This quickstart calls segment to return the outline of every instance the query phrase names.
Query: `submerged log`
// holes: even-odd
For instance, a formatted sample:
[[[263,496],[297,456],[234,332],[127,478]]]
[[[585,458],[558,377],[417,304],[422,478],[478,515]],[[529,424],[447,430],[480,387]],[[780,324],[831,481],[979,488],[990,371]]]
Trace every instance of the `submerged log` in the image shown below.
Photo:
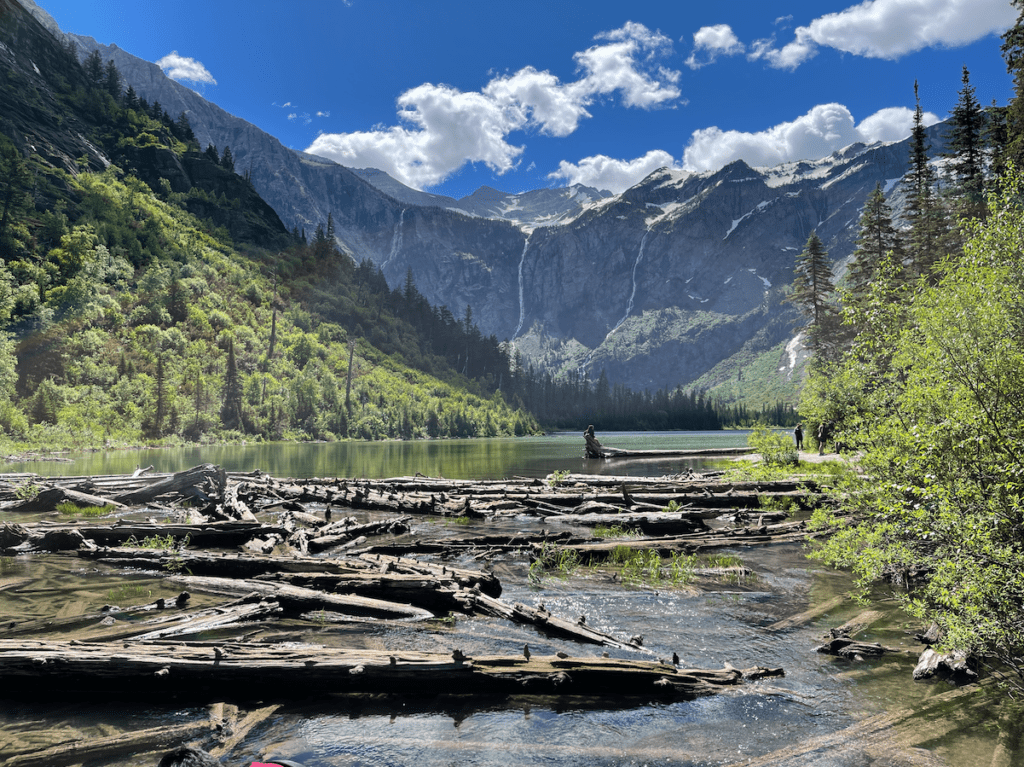
[[[888,654],[910,655],[914,653],[908,649],[887,647],[877,643],[866,643],[857,641],[847,637],[843,636],[834,638],[815,649],[816,652],[851,659],[862,659],[866,657],[877,657]]]
[[[279,700],[349,692],[376,692],[415,694],[442,689],[451,694],[522,694],[610,696],[637,696],[652,699],[687,697],[709,694],[724,685],[735,685],[748,678],[783,674],[782,670],[755,667],[751,669],[685,670],[661,662],[561,656],[491,656],[469,657],[457,649],[450,654],[376,651],[304,646],[298,647],[260,646],[241,643],[193,644],[151,644],[126,642],[115,647],[64,642],[0,641],[0,683],[46,696],[88,692],[92,695],[122,699],[166,698],[170,693],[195,697],[222,696],[227,690],[236,699]]]

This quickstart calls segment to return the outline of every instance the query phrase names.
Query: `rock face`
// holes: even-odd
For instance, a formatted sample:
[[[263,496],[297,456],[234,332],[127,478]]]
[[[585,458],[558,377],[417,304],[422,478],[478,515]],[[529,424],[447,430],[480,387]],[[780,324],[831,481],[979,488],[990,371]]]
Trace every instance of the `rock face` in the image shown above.
[[[289,228],[312,230],[332,216],[338,241],[357,260],[370,259],[382,269],[391,286],[400,288],[410,270],[420,292],[435,305],[446,305],[461,318],[468,305],[483,334],[513,341],[518,352],[539,371],[585,373],[595,380],[604,369],[610,381],[637,389],[685,386],[735,360],[772,352],[781,375],[792,374],[796,311],[781,300],[809,234],[816,230],[838,266],[852,253],[860,212],[870,191],[880,183],[897,213],[901,206],[898,181],[908,169],[908,143],[855,145],[821,160],[756,170],[739,161],[717,171],[695,174],[661,169],[619,196],[582,187],[509,195],[486,187],[461,200],[411,190],[380,171],[351,169],[290,149],[252,125],[230,115],[162,74],[160,69],[113,46],[100,46],[90,38],[75,37],[83,56],[95,48],[114,63],[142,98],[159,101],[172,116],[185,111],[201,145],[230,146],[238,172],[249,172],[253,185]],[[942,127],[931,129],[933,152],[942,148]]]

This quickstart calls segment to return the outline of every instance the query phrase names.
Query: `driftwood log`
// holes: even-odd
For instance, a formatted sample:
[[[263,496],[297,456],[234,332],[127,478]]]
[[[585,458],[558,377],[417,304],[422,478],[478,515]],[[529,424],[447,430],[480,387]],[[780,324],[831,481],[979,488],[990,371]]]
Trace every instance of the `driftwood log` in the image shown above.
[[[383,652],[307,646],[299,647],[261,646],[233,643],[162,644],[125,642],[112,647],[79,643],[0,640],[0,683],[31,693],[33,689],[46,697],[85,692],[98,697],[116,696],[119,700],[224,695],[239,699],[282,700],[340,693],[388,690],[392,694],[417,694],[442,689],[451,694],[552,694],[636,696],[652,699],[697,697],[748,679],[782,675],[782,669],[755,668],[740,670],[728,666],[721,670],[679,669],[663,662],[565,656],[493,656],[469,657],[456,648],[448,655],[413,652]]]

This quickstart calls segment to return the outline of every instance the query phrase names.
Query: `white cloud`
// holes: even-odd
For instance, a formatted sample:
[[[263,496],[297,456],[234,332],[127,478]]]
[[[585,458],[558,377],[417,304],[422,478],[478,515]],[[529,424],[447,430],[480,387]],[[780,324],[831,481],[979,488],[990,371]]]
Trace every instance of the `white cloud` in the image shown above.
[[[558,170],[550,174],[548,178],[565,180],[568,185],[581,184],[612,192],[619,193],[633,186],[654,171],[662,167],[679,168],[679,164],[671,154],[662,150],[652,150],[643,156],[632,160],[621,160],[602,155],[588,157],[575,164],[564,161],[560,162]]]
[[[575,131],[596,97],[618,92],[623,106],[649,109],[674,100],[681,95],[676,83],[680,73],[656,66],[655,60],[672,46],[668,38],[631,21],[619,29],[596,36],[602,42],[574,55],[581,77],[566,84],[550,73],[527,67],[510,75],[495,77],[479,92],[463,92],[449,86],[426,83],[406,91],[398,99],[400,126],[376,126],[368,131],[343,134],[322,134],[305,150],[355,168],[376,167],[415,189],[437,184],[468,163],[483,162],[499,175],[513,168],[524,149],[507,141],[511,132],[533,128],[548,135],[564,137]]]
[[[685,62],[690,68],[695,70],[712,63],[721,55],[732,55],[743,53],[745,48],[728,24],[720,24],[703,27],[693,34],[694,44],[694,49],[690,56]]]
[[[845,52],[872,58],[894,59],[926,47],[957,47],[971,43],[990,34],[1004,31],[1014,23],[1017,17],[1017,9],[1006,0],[866,0],[859,5],[815,19],[808,26],[796,28],[795,39],[781,49],[774,49],[774,40],[762,40],[752,45],[751,58],[765,58],[772,67],[793,69],[815,55],[817,46],[829,47]]]
[[[855,142],[895,141],[909,136],[913,123],[913,111],[904,107],[887,108],[873,114],[857,124],[849,110],[841,104],[832,103],[816,106],[803,116],[760,132],[723,131],[716,126],[694,131],[683,157],[683,165],[687,170],[700,171],[718,169],[740,158],[753,167],[771,166],[790,161],[819,159]],[[934,114],[926,113],[922,116],[927,126],[939,120]]]
[[[189,81],[216,85],[217,82],[202,63],[187,57],[180,56],[177,51],[173,51],[160,59],[156,63],[164,72],[166,76],[177,81]]]

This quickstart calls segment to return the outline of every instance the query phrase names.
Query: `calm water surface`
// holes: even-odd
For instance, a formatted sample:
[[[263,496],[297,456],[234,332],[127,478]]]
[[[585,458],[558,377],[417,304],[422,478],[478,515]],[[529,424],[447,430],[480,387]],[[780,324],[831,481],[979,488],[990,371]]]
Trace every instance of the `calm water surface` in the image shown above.
[[[216,464],[228,471],[248,472],[258,468],[277,477],[354,477],[375,479],[422,474],[453,479],[498,479],[516,476],[541,477],[559,469],[579,473],[663,476],[706,465],[702,459],[674,459],[611,461],[584,460],[582,433],[556,433],[541,437],[419,441],[313,443],[283,443],[132,450],[69,454],[70,462],[37,461],[5,464],[3,472],[32,472],[49,476],[89,476],[130,473],[137,468],[152,465],[157,472],[177,472],[202,463]],[[630,449],[702,449],[746,446],[748,431],[713,431],[705,432],[610,432],[597,434],[604,445]]]
[[[534,698],[488,700],[445,695],[443,690],[424,689],[421,695],[289,704],[249,735],[223,764],[244,765],[275,753],[313,767],[425,767],[459,765],[486,767],[617,765],[727,765],[756,764],[846,767],[950,764],[959,767],[996,764],[996,736],[985,724],[985,711],[967,717],[963,709],[910,728],[894,728],[863,742],[842,738],[807,754],[776,753],[841,732],[866,716],[898,708],[914,708],[952,689],[942,683],[912,683],[913,658],[857,664],[814,653],[829,627],[839,625],[865,609],[852,601],[806,624],[781,631],[768,631],[769,625],[850,590],[847,576],[815,566],[796,543],[733,550],[757,576],[741,584],[712,584],[697,592],[657,588],[625,588],[594,572],[531,583],[525,556],[499,553],[488,562],[502,581],[506,601],[545,606],[560,617],[587,616],[587,622],[618,636],[644,635],[644,645],[663,658],[677,651],[686,667],[782,666],[786,677],[744,684],[711,697],[663,704]],[[543,477],[553,470],[659,476],[702,467],[700,461],[678,460],[611,462],[582,460],[582,435],[575,433],[523,439],[242,446],[97,453],[73,456],[73,463],[36,462],[4,468],[53,475],[94,475],[129,472],[139,465],[170,473],[208,461],[234,471],[263,470],[277,476],[389,477],[416,473],[453,478]],[[492,619],[459,617],[455,622],[297,626],[294,641],[394,650],[413,649],[448,653],[456,646],[468,654],[519,653],[527,641],[535,654],[601,655],[601,648],[546,638],[532,629]],[[10,563],[0,575],[0,616],[38,617],[94,611],[125,578],[161,596],[170,588],[154,575],[95,570],[68,558],[35,557]],[[25,705],[0,693],[0,750],[38,739],[97,737],[119,731],[206,719],[206,709],[168,706],[92,706],[86,701],[63,701],[51,706]],[[599,433],[604,445],[640,449],[744,446],[746,432]],[[450,528],[453,534],[537,529],[536,519],[517,518]],[[861,640],[913,646],[894,612],[889,633],[864,633]],[[157,757],[151,754],[103,762],[120,767],[155,767]],[[445,522],[416,520],[413,532],[446,533]],[[467,559],[456,564],[477,568],[486,563]],[[632,653],[611,651],[612,656],[635,657]]]

